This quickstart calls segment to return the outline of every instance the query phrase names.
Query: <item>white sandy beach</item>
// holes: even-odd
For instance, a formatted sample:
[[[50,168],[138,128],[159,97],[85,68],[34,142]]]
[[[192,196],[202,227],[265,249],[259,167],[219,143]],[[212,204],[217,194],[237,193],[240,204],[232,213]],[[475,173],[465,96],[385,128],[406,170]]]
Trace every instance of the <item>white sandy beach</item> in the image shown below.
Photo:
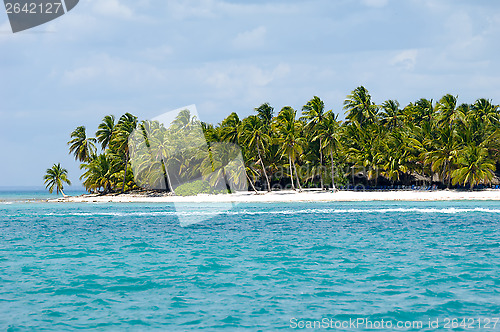
[[[258,196],[253,192],[245,192],[228,195],[202,195],[181,197],[179,196],[151,196],[136,194],[107,195],[103,196],[95,195],[86,195],[62,198],[51,200],[49,202],[68,202],[101,203],[111,202],[122,203],[134,202],[173,203],[192,202],[196,203],[211,202],[215,203],[220,202],[276,202],[341,201],[345,202],[350,201],[441,201],[464,200],[500,200],[500,190],[466,191],[444,190],[437,191],[369,191],[365,192],[343,191],[332,192],[310,191],[305,191],[301,193],[292,191],[279,191],[268,193],[261,192]]]

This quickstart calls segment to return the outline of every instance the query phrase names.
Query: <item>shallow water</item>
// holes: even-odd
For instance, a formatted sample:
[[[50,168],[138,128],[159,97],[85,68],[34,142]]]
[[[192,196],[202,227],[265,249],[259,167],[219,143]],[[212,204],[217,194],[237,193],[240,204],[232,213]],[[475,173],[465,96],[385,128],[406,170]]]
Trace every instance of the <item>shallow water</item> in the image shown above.
[[[500,202],[341,203],[274,203],[240,204],[232,208],[207,204],[67,204],[33,203],[5,200],[0,205],[0,330],[156,330],[181,331],[194,329],[219,330],[285,330],[325,318],[340,322],[358,318],[378,322],[422,322],[423,326],[408,330],[423,331],[445,330],[445,320],[455,318],[475,318],[472,327],[500,316],[500,240],[499,231]],[[194,216],[203,222],[184,227],[178,222]],[[361,325],[347,330],[370,330],[369,326]],[[428,320],[438,321],[438,328],[429,328]],[[471,331],[464,327],[455,330]]]

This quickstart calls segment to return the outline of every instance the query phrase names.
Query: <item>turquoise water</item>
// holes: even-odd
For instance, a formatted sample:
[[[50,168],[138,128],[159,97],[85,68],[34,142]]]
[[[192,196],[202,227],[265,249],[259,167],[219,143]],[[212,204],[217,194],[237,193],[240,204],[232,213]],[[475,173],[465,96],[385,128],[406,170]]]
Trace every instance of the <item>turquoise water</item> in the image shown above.
[[[16,191],[8,190],[4,190],[0,186],[0,204],[7,204],[13,202],[23,203],[32,202],[36,202],[42,200],[55,199],[59,197],[64,197],[60,194],[58,195],[54,192],[53,194],[49,194],[47,190],[42,189],[36,190],[14,190]],[[86,193],[82,190],[65,190],[66,195],[76,196]]]
[[[186,227],[179,226],[176,207],[166,204],[73,204],[23,203],[4,199],[0,204],[0,330],[16,331],[33,330],[40,331],[93,329],[98,331],[137,330],[183,331],[201,329],[212,331],[261,331],[289,330],[325,319],[341,322],[359,318],[373,322],[422,322],[423,326],[406,330],[418,331],[445,330],[446,319],[471,318],[474,330],[487,330],[477,324],[500,317],[500,238],[499,234],[500,202],[396,203],[306,203],[240,204],[229,212],[214,214],[212,205],[194,204],[184,206],[183,215],[202,215],[214,218]],[[363,325],[339,330],[361,331],[370,330],[370,326]],[[429,329],[428,320],[439,324]],[[471,331],[461,326],[453,331]]]

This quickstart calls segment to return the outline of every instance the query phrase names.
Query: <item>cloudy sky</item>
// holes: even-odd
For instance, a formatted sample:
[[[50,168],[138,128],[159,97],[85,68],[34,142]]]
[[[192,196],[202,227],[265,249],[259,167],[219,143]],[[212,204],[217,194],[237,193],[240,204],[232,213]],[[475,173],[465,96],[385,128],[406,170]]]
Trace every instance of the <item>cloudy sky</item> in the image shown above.
[[[359,85],[367,86],[375,102],[380,103],[387,99],[398,99],[403,105],[422,97],[438,99],[445,93],[458,94],[460,102],[471,102],[483,96],[500,104],[500,62],[498,41],[500,37],[500,2],[485,0],[260,0],[249,1],[211,0],[80,0],[80,4],[67,14],[45,25],[12,35],[5,10],[0,11],[0,186],[40,186],[45,169],[58,162],[68,169],[72,180],[77,183],[80,173],[77,163],[69,156],[66,143],[72,130],[79,125],[85,125],[92,136],[104,115],[130,112],[144,119],[190,104],[196,104],[202,120],[217,123],[233,110],[242,116],[250,115],[256,106],[269,101],[277,110],[286,105],[299,109],[314,95],[321,97],[328,108],[342,114],[342,103],[346,95]]]

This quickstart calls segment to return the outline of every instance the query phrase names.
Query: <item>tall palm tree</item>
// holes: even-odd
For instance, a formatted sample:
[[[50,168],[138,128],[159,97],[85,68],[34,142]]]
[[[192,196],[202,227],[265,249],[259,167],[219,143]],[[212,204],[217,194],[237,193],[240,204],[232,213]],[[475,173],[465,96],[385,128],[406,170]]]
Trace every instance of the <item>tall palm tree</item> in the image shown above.
[[[295,162],[302,152],[302,146],[304,145],[303,138],[300,134],[300,122],[295,120],[296,112],[292,107],[287,106],[282,108],[275,120],[275,128],[277,132],[277,140],[280,144],[279,154],[288,156],[290,177],[292,189],[295,190],[293,175],[295,170],[298,188],[300,192],[302,189],[299,176],[297,171]]]
[[[323,171],[323,140],[322,136],[317,136],[318,128],[322,125],[324,114],[324,103],[318,96],[314,96],[307,104],[303,106],[303,118],[307,121],[306,130],[309,130],[312,134],[313,142],[317,137],[319,140],[319,154],[320,158],[319,162],[319,170],[321,189],[324,190]]]
[[[262,152],[266,150],[266,144],[269,142],[270,138],[268,134],[268,129],[265,124],[258,116],[253,115],[248,117],[243,120],[242,125],[241,133],[244,144],[248,146],[248,148],[257,151],[258,161],[261,165],[263,174],[266,180],[267,186],[267,191],[270,192],[271,188],[270,183],[263,160],[263,154]]]
[[[431,166],[431,170],[434,172],[438,172],[443,183],[446,183],[449,189],[451,185],[453,167],[459,150],[459,146],[456,137],[456,131],[452,129],[447,125],[436,128],[435,136],[428,140],[425,144],[432,147],[426,155],[426,160]]]
[[[69,171],[61,167],[60,163],[55,164],[50,168],[46,170],[46,174],[44,177],[44,183],[49,191],[49,193],[53,193],[55,187],[57,194],[62,193],[62,195],[66,197],[65,192],[64,194],[63,188],[64,182],[71,186],[71,183],[67,176]]]
[[[335,173],[334,156],[337,152],[340,147],[340,124],[341,122],[337,120],[337,115],[331,110],[325,113],[322,123],[318,126],[318,132],[317,136],[321,138],[323,146],[324,151],[330,155],[331,169],[332,190],[336,192],[335,179]]]
[[[137,126],[137,117],[129,113],[127,113],[121,116],[115,128],[111,142],[112,147],[114,152],[122,156],[123,160],[124,177],[123,178],[122,192],[124,192],[126,180],[129,161],[129,146],[128,142],[130,136]]]
[[[102,150],[105,150],[111,141],[112,138],[115,130],[115,116],[113,115],[108,115],[103,118],[103,119],[101,123],[98,127],[98,131],[96,133],[96,137],[98,142],[101,144]]]
[[[71,140],[66,144],[70,145],[69,152],[74,154],[76,160],[82,162],[86,162],[90,160],[92,156],[96,154],[96,148],[95,144],[96,140],[95,138],[88,138],[86,135],[86,130],[85,126],[78,126],[71,134]]]
[[[169,134],[167,129],[157,121],[142,121],[139,126],[139,129],[135,131],[130,138],[132,143],[130,152],[132,167],[134,171],[134,176],[136,180],[142,187],[150,189],[159,189],[173,192],[172,184],[167,171],[167,165],[172,154],[169,144]]]

